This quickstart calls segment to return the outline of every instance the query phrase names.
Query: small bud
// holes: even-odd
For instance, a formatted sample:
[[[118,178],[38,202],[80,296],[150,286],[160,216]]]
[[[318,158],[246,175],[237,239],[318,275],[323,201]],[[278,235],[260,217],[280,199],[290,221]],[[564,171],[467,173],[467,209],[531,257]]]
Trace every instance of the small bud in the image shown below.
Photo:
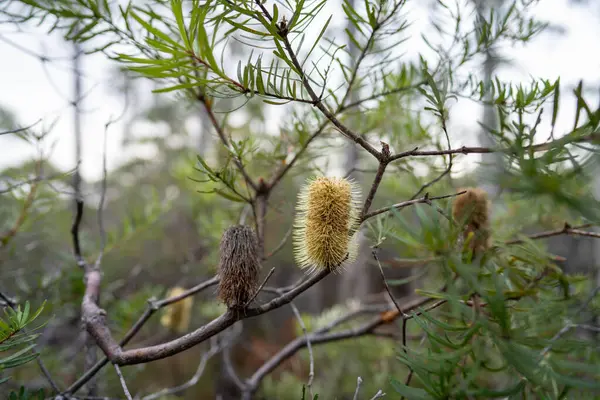
[[[352,262],[356,256],[357,245],[355,241],[356,237],[356,232],[360,224],[360,190],[354,182],[341,178],[319,177],[308,181],[299,194],[296,219],[294,226],[294,248],[296,261],[301,268],[309,268],[309,273],[315,270],[328,269],[335,272],[346,262]]]
[[[238,225],[228,228],[223,234],[220,245],[220,260],[218,273],[220,278],[219,288],[218,289],[219,297],[230,309],[234,308],[238,309],[243,308],[254,293],[257,288],[260,266],[258,254],[258,242],[255,234],[251,228],[242,225]]]
[[[187,331],[189,326],[192,308],[194,302],[193,297],[189,296],[181,300],[166,307],[160,321],[161,325],[177,333],[183,333]],[[167,294],[167,298],[178,296],[185,292],[185,289],[181,287],[172,287]]]
[[[458,190],[459,192],[466,191],[466,193],[458,196],[454,201],[452,213],[455,220],[459,223],[464,223],[464,230],[463,237],[468,243],[468,247],[475,252],[484,251],[491,247],[490,230],[490,205],[487,194],[484,190],[477,188],[467,188]]]

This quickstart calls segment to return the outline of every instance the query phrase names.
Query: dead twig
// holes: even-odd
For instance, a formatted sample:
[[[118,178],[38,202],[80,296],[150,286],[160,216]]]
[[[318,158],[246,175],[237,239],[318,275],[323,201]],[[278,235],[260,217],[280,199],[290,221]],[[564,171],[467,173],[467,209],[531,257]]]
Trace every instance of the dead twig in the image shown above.
[[[126,395],[127,400],[133,400],[128,388],[126,382],[122,373],[121,372],[120,368],[117,364],[113,364],[116,372],[118,376],[125,395]]]
[[[565,326],[554,335],[548,344],[541,352],[539,357],[541,362],[546,355],[552,348],[558,339],[564,335],[568,332],[573,328],[577,326],[573,321],[567,320]],[[591,302],[594,298],[600,291],[600,285],[593,290],[581,306],[575,311],[574,315],[576,316],[580,314]]]
[[[290,227],[281,241],[272,251],[263,258],[263,260],[265,260],[273,256],[274,255],[284,247],[288,240],[293,230],[293,226],[290,226]]]
[[[581,231],[581,229],[586,228],[593,226],[593,224],[585,224],[573,227],[572,227],[566,222],[563,227],[564,228],[548,231],[542,232],[526,236],[529,239],[535,240],[566,234],[572,234],[576,235],[596,237],[600,237],[600,235],[593,232]],[[525,241],[521,239],[514,239],[505,242],[506,245],[522,244]]]
[[[359,376],[357,379],[357,383],[355,391],[353,398],[353,400],[358,400],[358,396],[360,388],[361,385],[363,381],[361,377]]]
[[[245,306],[246,307],[250,305],[258,295],[265,285],[274,272],[275,271],[275,267],[273,267],[269,272],[263,281],[253,295],[248,301]]]
[[[0,135],[3,135],[17,133],[25,131],[31,128],[37,124],[42,120],[40,119],[28,126],[0,132]]]
[[[314,369],[314,359],[313,352],[308,333],[306,327],[304,323],[301,315],[298,309],[293,302],[290,302],[290,306],[296,317],[306,339],[307,347],[309,355],[309,374],[308,381],[306,387],[311,399],[313,398],[312,389],[312,385],[314,378],[315,374]]]
[[[406,316],[395,299],[390,289],[386,279],[379,259],[377,255],[377,248],[373,248],[372,250],[372,254],[378,266],[379,271],[381,276],[386,290],[390,299],[393,303],[398,311],[401,315]]]
[[[363,215],[362,220],[363,221],[373,217],[390,211],[393,209],[401,209],[411,205],[422,203],[426,204],[430,204],[431,201],[455,197],[463,194],[466,192],[462,192],[440,196],[429,197],[428,194],[420,198],[406,201],[399,203],[386,207],[381,208]]]

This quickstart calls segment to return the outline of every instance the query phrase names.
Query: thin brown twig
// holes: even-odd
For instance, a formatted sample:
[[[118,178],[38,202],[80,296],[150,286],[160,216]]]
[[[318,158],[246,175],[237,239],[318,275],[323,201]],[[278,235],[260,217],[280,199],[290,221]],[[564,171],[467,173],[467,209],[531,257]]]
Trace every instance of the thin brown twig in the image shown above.
[[[593,235],[587,235],[593,232],[580,231],[580,229],[587,228],[593,226],[593,224],[583,224],[578,226],[572,227],[567,223],[562,228],[538,233],[526,236],[528,239],[535,240],[540,239],[567,234],[572,234],[579,235],[584,232],[586,234],[582,236],[586,236],[599,237],[597,234]],[[505,242],[506,245],[522,244],[525,241],[522,239],[514,239]],[[574,231],[575,233],[571,233]]]
[[[122,388],[127,399],[128,400],[133,400],[128,388],[126,382],[122,373],[121,372],[120,367],[116,364],[114,364],[114,367],[117,374],[119,378]]]
[[[355,167],[353,167],[349,169],[344,176],[344,179],[348,179],[354,172],[365,173],[377,173],[377,169],[363,169]]]
[[[373,248],[372,253],[374,258],[377,263],[378,267],[380,273],[387,292],[390,298],[396,307],[399,314],[403,316],[402,321],[402,344],[403,350],[407,355],[407,315],[403,312],[392,293],[390,289],[384,274],[381,264],[377,255],[377,248]],[[411,372],[412,374],[412,368],[409,368]]]
[[[386,393],[384,393],[380,388],[378,391],[370,400],[376,400],[385,397]]]
[[[298,309],[293,302],[290,302],[290,306],[301,328],[306,339],[307,347],[309,355],[309,372],[308,381],[306,387],[308,390],[309,395],[311,399],[313,398],[312,389],[312,385],[314,378],[315,374],[314,369],[314,359],[312,346],[310,340],[306,326]]]
[[[254,300],[258,295],[265,285],[274,272],[275,271],[275,267],[273,267],[269,272],[263,281],[252,296],[245,305],[245,307],[249,306]]]
[[[557,340],[568,332],[573,328],[577,326],[570,320],[568,320],[564,327],[558,332],[554,335],[548,344],[541,352],[539,357],[541,361],[546,355],[550,351]],[[600,291],[600,286],[597,286],[590,294],[584,302],[579,306],[574,315],[577,316],[586,308]]]
[[[290,227],[278,245],[268,254],[264,257],[264,261],[265,260],[271,257],[281,250],[285,245],[290,237],[293,230],[293,226],[290,226]]]
[[[76,261],[78,267],[83,268],[85,267],[86,263],[82,255],[81,250],[79,236],[79,230],[80,224],[82,220],[84,209],[84,203],[82,198],[80,195],[76,195],[75,202],[76,208],[75,213],[75,217],[71,229],[72,240],[73,242],[74,254]]]
[[[565,232],[570,235],[581,236],[591,237],[596,238],[600,238],[600,233],[594,232],[585,231],[576,229],[569,229]]]
[[[237,386],[239,390],[243,392],[245,389],[245,385],[236,372],[231,359],[231,346],[224,346],[222,353],[222,359],[227,373],[233,381],[233,383]],[[240,325],[243,323],[241,321],[237,323]],[[235,328],[235,323],[234,326]]]
[[[464,191],[461,192],[447,195],[439,196],[429,197],[426,192],[426,195],[420,198],[406,201],[389,206],[381,208],[363,215],[362,220],[363,221],[386,212],[388,212],[394,209],[400,209],[412,205],[416,204],[421,203],[429,204],[432,200],[437,200],[449,198],[461,195],[467,192]]]
[[[409,372],[405,381],[405,386],[409,386],[411,382],[414,372],[412,368],[411,369],[410,367]],[[405,397],[403,396],[402,395],[401,400],[404,400]]]
[[[0,194],[8,193],[22,186],[30,184],[37,182],[44,183],[42,182],[47,182],[61,178],[67,176],[74,171],[66,171],[68,172],[54,174],[49,176],[37,176],[33,178],[18,182],[5,188],[0,190]]]
[[[363,207],[361,213],[361,222],[367,219],[368,212],[377,191],[381,182],[386,169],[387,163],[383,162],[380,162],[378,168],[377,172],[374,178],[369,192],[364,202]],[[389,147],[388,150],[389,153]]]
[[[358,400],[358,396],[361,385],[363,381],[361,377],[359,376],[357,379],[357,383],[355,391],[353,398],[353,400]]]
[[[359,106],[366,102],[395,94],[407,92],[418,88],[422,86],[427,82],[421,81],[415,84],[402,87],[400,87],[379,93],[374,94],[370,96],[363,98],[347,104],[342,107],[340,111],[345,111],[351,108]]]
[[[27,130],[31,128],[40,122],[43,119],[40,119],[28,126],[20,128],[13,129],[5,131],[0,132],[0,135],[10,134],[22,132]]]
[[[494,148],[484,147],[462,146],[463,147],[446,150],[418,150],[418,148],[393,155],[390,158],[390,162],[400,159],[408,157],[439,156],[454,154],[461,154],[465,155],[470,154],[485,154],[498,152],[511,153],[516,153],[516,150],[511,148]],[[596,140],[600,135],[596,133],[594,133],[581,137],[572,137],[568,134],[559,139],[519,149],[519,151],[533,151],[535,152],[548,150],[554,147],[572,143],[587,142]]]
[[[399,313],[405,316],[404,312],[403,312],[392,293],[386,280],[384,272],[379,259],[377,255],[377,248],[373,248],[372,250],[372,254],[374,258],[377,263],[379,271],[381,276],[386,290],[388,294],[390,299],[396,307]]]
[[[224,146],[230,147],[230,143],[226,136],[226,135],[221,126],[218,122],[212,108],[209,103],[206,102],[204,98],[199,98],[203,105],[209,118],[217,133]],[[241,161],[236,157],[234,157],[234,161],[239,170],[244,178],[246,182],[252,189],[257,190],[257,185],[248,174],[244,166]]]
[[[449,152],[448,156],[449,158],[447,166],[442,173],[432,180],[422,185],[420,189],[411,197],[411,201],[412,200],[418,197],[424,190],[433,185],[442,179],[447,175],[451,173],[451,170],[453,166],[453,154]],[[451,146],[450,139],[446,124],[445,115],[443,114],[440,116],[442,127],[447,143],[448,149],[451,150]]]
[[[329,120],[325,120],[308,139],[307,138],[302,146],[296,153],[289,163],[285,163],[280,166],[269,181],[268,186],[271,189],[277,185],[285,175],[295,164],[307,149],[311,142],[319,136],[325,129],[329,123]]]

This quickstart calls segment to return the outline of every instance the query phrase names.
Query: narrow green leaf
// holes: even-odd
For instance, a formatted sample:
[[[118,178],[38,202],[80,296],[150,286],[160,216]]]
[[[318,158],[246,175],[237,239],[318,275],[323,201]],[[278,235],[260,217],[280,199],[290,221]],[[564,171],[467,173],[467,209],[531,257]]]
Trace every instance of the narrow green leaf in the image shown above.
[[[188,33],[186,29],[184,19],[183,17],[182,2],[181,0],[171,0],[171,8],[180,32],[181,37],[184,42],[185,46],[189,51],[193,52],[193,48],[189,38]]]
[[[390,382],[395,391],[399,394],[410,400],[436,400],[428,394],[424,389],[409,387],[393,378],[391,378]]]
[[[330,15],[330,16],[327,20],[318,36],[309,52],[307,54],[305,58],[306,59],[307,59],[311,56],[310,55],[314,49],[320,41],[326,30],[332,18],[332,15]]]
[[[225,76],[219,68],[208,40],[208,35],[206,30],[204,27],[204,23],[206,15],[206,12],[204,12],[199,16],[198,27],[198,33],[197,38],[199,43],[199,47],[201,51],[201,56],[206,59],[212,70],[220,76],[225,78]]]
[[[35,347],[35,344],[32,344],[2,359],[0,359],[0,365],[4,365],[16,359],[20,359],[18,358]]]
[[[256,87],[259,93],[261,94],[265,94],[265,89],[262,76],[261,61],[261,57],[259,57],[257,61],[256,70]]]
[[[132,17],[150,33],[157,37],[161,39],[165,42],[171,44],[175,48],[181,49],[185,50],[185,47],[178,43],[166,34],[158,29],[154,27],[147,22],[142,19],[137,13],[132,10],[130,12]]]
[[[299,18],[303,8],[305,0],[299,0],[296,6],[296,9],[293,16],[292,17],[289,22],[288,25],[289,30],[292,30],[295,26],[298,21]]]
[[[279,11],[276,3],[274,1],[273,6],[273,11],[272,15],[271,26],[273,26],[278,22],[279,16]]]
[[[236,202],[244,202],[246,201],[236,195],[232,195],[223,191],[219,189],[214,189],[214,192],[227,199]]]
[[[263,99],[263,102],[268,104],[275,105],[283,105],[287,104],[292,100],[290,100],[279,102],[266,99]]]
[[[270,36],[270,34],[256,30],[244,24],[241,24],[231,19],[227,18],[224,19],[228,22],[228,23],[236,28],[244,31],[258,36],[265,37]]]
[[[25,326],[27,324],[29,316],[30,310],[30,305],[29,301],[26,301],[25,303],[24,310],[21,316],[21,322],[22,326]]]
[[[164,93],[173,91],[178,90],[194,88],[200,86],[198,83],[183,83],[185,84],[180,84],[168,87],[156,89],[151,92],[155,93]]]

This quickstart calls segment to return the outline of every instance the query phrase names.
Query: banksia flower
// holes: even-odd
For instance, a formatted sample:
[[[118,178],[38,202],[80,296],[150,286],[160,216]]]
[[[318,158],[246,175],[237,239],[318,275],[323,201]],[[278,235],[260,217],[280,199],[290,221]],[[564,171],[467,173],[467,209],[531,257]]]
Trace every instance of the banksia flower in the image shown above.
[[[228,308],[243,308],[253,295],[257,288],[260,266],[258,252],[258,242],[255,234],[251,228],[242,225],[238,225],[228,228],[223,234],[220,245],[220,260],[218,273],[220,278],[218,293],[220,299],[226,304]]]
[[[454,202],[452,211],[453,217],[457,222],[463,222],[465,225],[463,236],[469,247],[474,253],[484,251],[491,247],[489,220],[490,212],[490,206],[487,194],[484,190],[477,188],[467,188],[458,190],[467,192],[457,197]]]
[[[316,270],[327,269],[336,272],[344,263],[353,261],[356,256],[357,244],[355,243],[356,233],[360,224],[360,191],[356,184],[346,179],[340,178],[317,177],[308,181],[299,194],[296,220],[294,226],[294,251],[297,264],[302,268],[308,268],[310,273]]]
[[[187,331],[190,323],[190,320],[193,303],[193,297],[189,296],[181,300],[166,307],[165,311],[160,320],[161,324],[172,331],[183,333]],[[178,296],[185,292],[185,289],[181,287],[174,287],[168,292],[167,297],[171,297]]]

